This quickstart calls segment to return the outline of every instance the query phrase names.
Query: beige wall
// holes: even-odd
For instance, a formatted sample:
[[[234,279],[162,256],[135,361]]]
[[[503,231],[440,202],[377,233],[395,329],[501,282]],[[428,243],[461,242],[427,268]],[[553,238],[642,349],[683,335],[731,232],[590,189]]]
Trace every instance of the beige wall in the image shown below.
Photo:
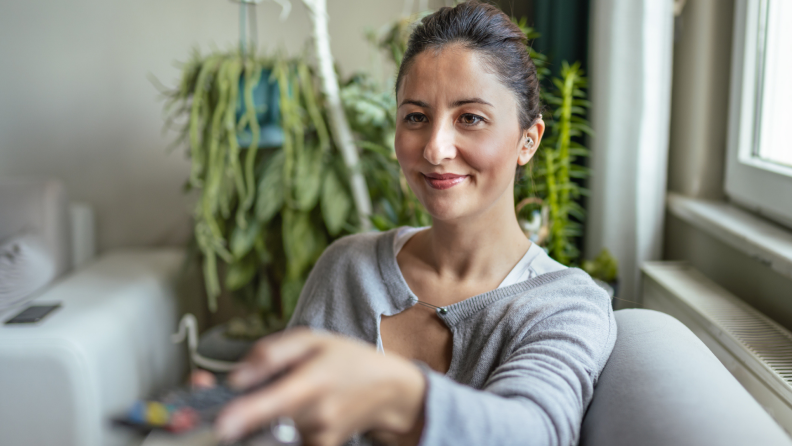
[[[734,0],[689,0],[676,23],[676,36],[674,48],[672,102],[668,181],[669,190],[698,198],[723,199],[724,160],[726,149],[726,144],[732,41]]]
[[[61,178],[73,200],[92,203],[97,214],[99,248],[180,243],[189,237],[189,205],[181,189],[189,168],[182,150],[167,155],[165,150],[174,135],[161,135],[162,104],[146,75],[152,73],[169,86],[179,79],[174,60],[185,60],[193,46],[228,48],[238,41],[238,5],[227,0],[5,0],[0,3],[0,175],[36,175]],[[399,16],[405,3],[391,0],[328,0],[333,51],[344,73],[380,64],[362,35],[366,27],[379,27]],[[260,47],[298,53],[311,34],[307,14],[300,1],[292,0],[293,10],[287,22],[278,22],[280,7],[268,0],[257,7]]]

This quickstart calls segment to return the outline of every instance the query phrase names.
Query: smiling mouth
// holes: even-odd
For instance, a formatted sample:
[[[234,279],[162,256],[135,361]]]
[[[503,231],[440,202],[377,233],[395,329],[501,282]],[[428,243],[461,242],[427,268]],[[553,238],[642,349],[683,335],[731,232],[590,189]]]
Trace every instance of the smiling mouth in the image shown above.
[[[448,174],[440,174],[431,173],[423,175],[426,181],[432,188],[440,190],[448,189],[457,185],[465,181],[469,177],[468,175]]]

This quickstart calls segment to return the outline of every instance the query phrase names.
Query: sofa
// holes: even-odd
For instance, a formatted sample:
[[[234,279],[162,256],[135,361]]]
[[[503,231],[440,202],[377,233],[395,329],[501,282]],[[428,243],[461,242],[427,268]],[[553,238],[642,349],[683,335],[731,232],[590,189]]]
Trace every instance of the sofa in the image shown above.
[[[583,446],[619,446],[623,445],[660,446],[714,445],[725,446],[771,446],[792,445],[788,435],[743,387],[697,336],[678,320],[664,313],[643,309],[624,309],[615,312],[618,329],[616,344],[595,388],[593,399],[584,417],[579,444]]]
[[[596,385],[592,401],[584,417],[578,445],[583,446],[792,446],[792,441],[787,434],[740,384],[695,334],[675,318],[662,312],[643,309],[624,309],[615,312],[618,334],[614,349]],[[211,435],[197,432],[193,437],[177,444],[196,446],[214,446]],[[166,436],[152,435],[143,446],[172,446],[176,444]],[[513,444],[531,444],[530,441],[517,441]]]
[[[82,264],[74,261],[67,198],[64,188],[56,180],[0,179],[0,244],[17,237],[20,254],[12,266],[22,268],[0,278],[21,279],[21,286],[35,285],[27,296],[11,293],[7,282],[0,285],[0,337],[0,446],[119,446],[139,443],[139,439],[110,425],[110,418],[126,410],[135,400],[181,382],[186,370],[184,348],[171,342],[170,336],[176,329],[180,312],[175,284],[185,255],[181,248],[112,250]],[[62,307],[35,324],[9,325],[3,323],[31,303],[48,303],[59,302]],[[43,262],[24,263],[27,248],[48,253],[51,260],[44,275],[38,275]],[[28,244],[31,236],[37,240],[35,246]]]

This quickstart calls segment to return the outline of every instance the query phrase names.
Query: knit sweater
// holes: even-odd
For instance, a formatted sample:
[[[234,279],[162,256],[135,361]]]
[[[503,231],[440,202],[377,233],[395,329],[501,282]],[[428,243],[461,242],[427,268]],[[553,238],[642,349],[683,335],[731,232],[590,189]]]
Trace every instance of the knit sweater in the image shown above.
[[[451,330],[453,341],[450,369],[443,375],[418,362],[427,382],[424,411],[424,425],[420,445],[478,446],[487,445],[577,445],[583,415],[592,398],[594,386],[612,351],[616,337],[616,325],[609,297],[583,270],[568,268],[471,297],[437,311],[437,315]],[[327,330],[368,342],[383,351],[379,328],[382,315],[395,315],[416,304],[418,299],[408,286],[394,257],[393,242],[396,230],[386,232],[360,234],[342,238],[326,249],[311,272],[302,292],[289,326],[305,326]],[[368,444],[365,437],[354,436],[348,444]]]

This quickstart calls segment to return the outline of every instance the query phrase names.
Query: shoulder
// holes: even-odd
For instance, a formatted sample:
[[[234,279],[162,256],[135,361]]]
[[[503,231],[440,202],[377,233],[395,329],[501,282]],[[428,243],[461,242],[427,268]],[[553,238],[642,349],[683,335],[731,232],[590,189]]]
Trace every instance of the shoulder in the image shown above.
[[[388,245],[392,243],[393,231],[356,234],[340,238],[327,247],[312,269],[302,290],[289,326],[301,325],[326,329],[355,337],[368,337],[361,335],[370,331],[368,316],[374,314],[374,308],[385,294],[380,262]]]
[[[535,287],[520,294],[511,304],[509,313],[514,316],[511,320],[515,343],[514,347],[552,338],[563,338],[565,345],[574,344],[581,354],[579,358],[586,358],[592,371],[596,374],[601,370],[615,343],[616,331],[616,324],[610,297],[606,291],[599,287],[587,273],[577,268],[566,268],[558,271],[544,274],[535,278],[538,283]]]
[[[318,260],[315,269],[324,266],[334,266],[349,265],[350,262],[362,262],[369,261],[376,262],[379,247],[386,242],[387,239],[392,239],[394,230],[384,232],[371,232],[354,234],[342,237],[336,240],[327,247]]]
[[[597,285],[594,281],[585,271],[575,267],[568,268],[561,265],[561,269],[540,275],[535,278],[538,283],[535,289],[524,292],[517,298],[515,304],[519,306],[525,305],[535,308],[548,317],[552,315],[559,316],[566,314],[573,318],[586,314],[596,315],[599,321],[607,325],[612,312],[611,299],[607,292]],[[558,263],[548,257],[547,260]]]
[[[608,294],[595,283],[587,273],[577,268],[562,267],[561,269],[540,275],[503,290],[510,296],[484,308],[488,318],[506,324],[512,334],[519,338],[521,333],[526,334],[543,324],[554,323],[564,324],[568,321],[580,320],[581,315],[588,314],[607,324],[607,320],[611,311],[611,302]]]
[[[547,300],[553,302],[561,301],[580,302],[593,302],[600,306],[609,306],[610,299],[606,291],[597,285],[591,277],[584,271],[575,267],[566,267],[545,255],[545,260],[538,262],[544,269],[556,268],[545,272],[535,278],[537,291],[543,296],[553,296]],[[530,292],[522,295],[530,294]]]

